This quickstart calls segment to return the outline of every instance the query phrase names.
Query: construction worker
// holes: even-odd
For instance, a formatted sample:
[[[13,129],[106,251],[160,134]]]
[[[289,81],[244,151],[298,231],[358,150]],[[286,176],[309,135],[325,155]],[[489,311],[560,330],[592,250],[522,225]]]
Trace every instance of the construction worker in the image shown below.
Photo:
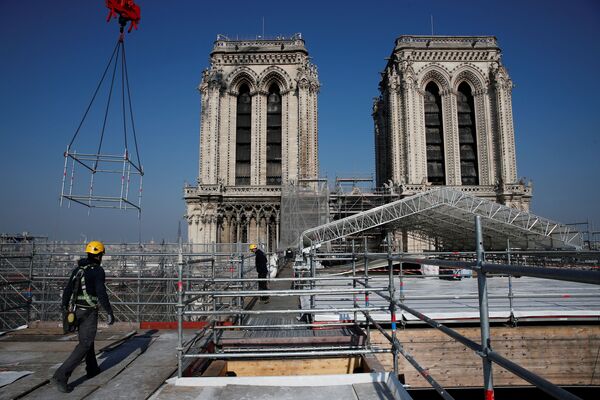
[[[259,249],[256,244],[250,244],[249,247],[250,251],[255,254],[255,264],[259,279],[266,279],[268,272],[267,263],[267,259],[263,251]],[[268,290],[267,283],[266,281],[259,281],[258,285],[260,290]],[[269,296],[261,296],[260,298],[261,302],[265,303],[269,303]]]
[[[102,258],[105,252],[105,246],[100,241],[92,241],[86,245],[87,257],[79,260],[78,265],[73,271],[63,293],[62,302],[63,311],[72,314],[67,318],[75,321],[70,321],[78,330],[79,343],[67,359],[56,371],[50,380],[59,391],[65,393],[72,391],[72,387],[66,383],[74,370],[83,359],[85,359],[87,376],[88,380],[102,372],[97,363],[94,347],[98,318],[98,303],[108,314],[107,321],[109,326],[114,323],[114,317],[105,286],[105,272],[101,265]]]

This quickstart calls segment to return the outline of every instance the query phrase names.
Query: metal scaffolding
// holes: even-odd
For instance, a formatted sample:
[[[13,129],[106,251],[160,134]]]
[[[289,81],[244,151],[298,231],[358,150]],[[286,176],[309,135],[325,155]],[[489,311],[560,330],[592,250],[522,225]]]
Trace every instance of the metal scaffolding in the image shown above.
[[[175,322],[175,311],[178,275],[178,263],[181,257],[184,263],[184,280],[187,290],[203,290],[207,277],[231,278],[237,273],[238,253],[230,251],[231,245],[208,245],[204,246],[169,244],[106,244],[107,252],[102,262],[106,275],[106,286],[117,321],[139,322]],[[21,243],[0,242],[0,330],[10,330],[36,320],[49,321],[60,321],[62,317],[61,304],[62,291],[78,259],[84,256],[82,244],[72,244],[30,241]],[[194,309],[202,310],[206,305],[201,298],[194,302]],[[254,273],[252,263],[246,266],[248,276]]]
[[[280,236],[279,249],[286,249],[292,247],[297,247],[301,233],[307,229],[324,224],[328,221],[329,215],[329,203],[328,199],[329,191],[326,180],[319,179],[315,180],[300,180],[296,183],[287,185],[282,187],[280,223]]]
[[[90,101],[76,130],[64,153],[64,164],[61,188],[60,205],[66,202],[70,208],[72,202],[91,208],[107,208],[128,210],[135,210],[140,214],[141,210],[143,167],[140,159],[138,142],[133,115],[132,102],[127,68],[124,38],[122,32]],[[74,149],[76,138],[86,130],[90,131],[98,127],[88,127],[84,124],[106,79],[107,99],[101,120],[97,147],[91,147],[91,133],[87,133],[85,140],[79,145],[85,149],[83,153]],[[108,132],[116,129],[110,125],[109,116],[114,88],[119,85],[120,80],[121,104],[112,105],[120,108],[122,120],[120,129],[123,133],[123,155],[105,152],[109,138]],[[137,192],[130,196],[130,191],[137,187]],[[133,151],[129,151],[129,144],[133,141]]]
[[[488,249],[504,249],[508,238],[515,247],[522,249],[582,249],[582,238],[580,232],[570,226],[557,223],[530,213],[509,207],[454,189],[445,187],[434,189],[406,198],[336,221],[306,230],[301,237],[305,246],[314,246],[381,226],[390,231],[402,229],[423,234],[436,240],[440,247],[454,250],[469,249],[473,250],[473,244],[471,239],[475,232],[473,217],[480,216],[487,233],[483,239]]]
[[[395,372],[400,354],[419,370],[426,372],[427,368],[418,363],[418,356],[408,353],[396,336],[397,323],[403,324],[402,315],[410,315],[464,344],[483,358],[486,391],[494,390],[490,380],[492,363],[496,363],[558,398],[574,398],[566,392],[497,354],[487,346],[489,320],[487,275],[492,273],[596,284],[600,284],[600,274],[590,268],[553,268],[527,265],[538,259],[533,252],[509,252],[493,254],[483,252],[484,233],[478,220],[474,225],[477,236],[475,255],[459,252],[431,254],[426,257],[402,253],[358,253],[330,255],[351,262],[351,275],[340,276],[317,272],[317,260],[328,256],[312,250],[306,259],[310,274],[302,277],[277,278],[270,281],[303,281],[307,285],[294,285],[295,289],[258,291],[253,258],[234,252],[229,247],[211,246],[211,251],[197,253],[191,245],[169,244],[108,244],[109,254],[102,260],[107,276],[107,288],[118,320],[135,322],[154,321],[177,322],[180,336],[178,350],[181,375],[184,360],[211,359],[240,359],[252,357],[329,357],[384,353],[392,353]],[[0,241],[1,310],[0,319],[2,330],[12,329],[34,320],[60,321],[60,294],[69,273],[81,255],[82,245],[53,243],[11,237]],[[402,264],[417,262],[449,268],[471,269],[477,273],[479,316],[482,328],[482,343],[476,343],[412,307],[404,290]],[[368,339],[358,344],[331,346],[299,345],[285,348],[228,349],[222,352],[196,352],[200,336],[218,345],[221,332],[229,330],[249,330],[265,328],[271,331],[315,328],[318,327],[354,327],[365,332]],[[318,316],[324,313],[338,313],[338,322],[255,325],[251,323],[251,316],[293,314]],[[274,298],[293,296],[310,298],[301,308],[254,310],[248,307],[253,298],[265,294]],[[540,258],[549,262],[570,264],[595,257],[593,265],[597,265],[598,254],[563,252],[550,252]],[[323,308],[314,299],[325,296],[350,298],[352,304]],[[374,328],[389,340],[390,348],[372,346],[369,336]],[[191,323],[201,328],[199,336],[183,344],[183,328]],[[371,265],[379,268],[381,262],[387,265],[387,280],[372,276]],[[433,377],[424,377],[446,398],[444,389],[437,385]],[[326,287],[317,283],[346,282],[342,287]],[[428,296],[443,298],[442,292]]]
[[[441,267],[468,269],[476,272],[478,287],[477,296],[481,336],[481,343],[476,342],[420,312],[406,305],[402,282],[403,276],[401,266],[397,277],[393,263],[415,263],[415,258],[401,253],[393,254],[389,247],[387,254],[374,254],[365,252],[361,254],[364,265],[362,272],[357,270],[358,253],[344,255],[351,261],[352,274],[347,276],[317,275],[315,266],[317,254],[313,246],[307,263],[311,272],[309,277],[277,278],[271,282],[286,282],[300,279],[310,282],[309,286],[299,285],[300,289],[292,289],[260,291],[248,289],[246,285],[254,285],[258,279],[246,278],[241,267],[238,277],[224,280],[215,278],[208,280],[209,288],[203,291],[185,290],[183,282],[183,262],[180,261],[177,309],[179,339],[177,348],[178,362],[178,379],[184,379],[184,361],[190,361],[189,367],[198,359],[224,360],[254,358],[270,358],[335,357],[384,353],[392,353],[394,375],[398,375],[398,357],[402,355],[412,364],[444,399],[453,398],[429,373],[427,367],[420,364],[415,357],[406,350],[397,336],[397,310],[407,313],[461,343],[481,357],[483,365],[483,387],[487,398],[494,398],[494,388],[492,378],[492,367],[496,364],[530,383],[556,399],[578,399],[574,395],[493,351],[490,344],[490,314],[488,308],[488,274],[499,273],[511,276],[525,276],[600,285],[600,274],[596,271],[535,267],[523,265],[518,266],[507,264],[486,262],[481,217],[477,215],[474,219],[475,233],[475,257],[469,260],[455,261],[444,258],[429,258],[416,260]],[[349,346],[328,347],[319,345],[283,347],[266,343],[256,347],[224,350],[219,343],[223,331],[231,330],[240,331],[267,328],[271,331],[270,338],[278,337],[272,332],[314,328],[320,325],[313,323],[258,326],[248,322],[247,315],[274,315],[289,314],[316,315],[325,312],[339,313],[339,322],[328,323],[331,328],[352,325],[366,333],[367,339]],[[256,310],[245,307],[249,300],[260,295],[273,297],[308,296],[312,299],[299,309],[275,308]],[[235,322],[229,325],[209,323],[190,341],[184,343],[183,330],[184,320],[198,316],[209,318],[223,317]],[[321,309],[314,306],[314,296],[341,296],[352,298],[352,306]],[[223,297],[236,299],[226,307],[196,311],[189,308],[198,296],[206,296],[214,302]],[[369,263],[384,260],[387,264],[387,285],[375,285],[369,273]],[[374,346],[370,339],[371,329],[377,329],[389,342],[389,346]],[[342,288],[318,288],[315,283],[332,279],[348,281]],[[385,322],[375,320],[372,314],[386,310],[388,318]],[[223,291],[210,286],[224,282],[233,283],[229,290]],[[378,296],[386,300],[387,304],[372,304],[368,295]],[[400,285],[396,285],[396,277],[400,279]],[[243,256],[239,265],[245,265]],[[363,316],[361,323],[357,315]]]

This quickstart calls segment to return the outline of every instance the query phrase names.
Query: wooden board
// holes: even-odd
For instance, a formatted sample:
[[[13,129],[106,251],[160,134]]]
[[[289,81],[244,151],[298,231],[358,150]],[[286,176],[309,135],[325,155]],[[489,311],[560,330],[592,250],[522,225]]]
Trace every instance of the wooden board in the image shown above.
[[[212,362],[211,362],[207,369],[203,372],[202,376],[205,377],[214,377],[225,376],[227,372],[227,362],[223,360],[216,360]]]
[[[491,327],[492,349],[506,358],[558,385],[600,385],[600,379],[600,326],[528,326],[515,328],[499,327]],[[399,339],[405,348],[424,368],[428,368],[432,377],[445,387],[481,387],[483,382],[482,361],[473,351],[437,330],[431,329],[408,329],[397,331]],[[406,383],[416,388],[430,386],[402,356],[399,356],[399,371],[405,375]],[[530,384],[498,366],[493,365],[494,386],[526,385]],[[456,331],[478,343],[480,342],[480,328],[455,328]],[[372,342],[383,347],[389,347],[389,342],[378,332],[372,332]],[[388,371],[392,369],[392,356],[388,354],[376,354],[378,358]]]
[[[63,398],[64,394],[60,393],[52,386],[48,384],[48,380],[55,370],[68,356],[76,344],[72,342],[11,342],[2,343],[3,354],[8,354],[13,360],[17,360],[14,354],[10,355],[10,350],[22,354],[32,354],[36,356],[19,364],[17,368],[31,370],[35,373],[2,388],[0,392],[0,400],[17,398],[50,400]],[[95,341],[96,349],[100,345],[113,348],[112,353],[103,352],[98,359],[99,365],[106,371],[91,380],[85,380],[85,364],[80,365],[74,372],[70,381],[74,383],[76,387],[74,392],[70,394],[70,398],[75,399],[82,398],[93,391],[101,384],[119,372],[136,357],[141,353],[141,345],[136,345],[131,341],[123,343],[118,336],[116,341]],[[25,346],[37,352],[28,352],[18,351]],[[22,335],[21,340],[27,340],[32,335]],[[112,344],[116,346],[108,346]]]
[[[164,381],[170,377],[176,370],[177,366],[176,352],[177,340],[177,336],[176,332],[167,332],[160,332],[159,336],[150,346],[147,350],[132,362],[118,375],[92,393],[87,399],[95,399],[102,400],[109,399],[113,400],[122,399],[132,400],[139,399],[146,399],[162,385]]]
[[[310,359],[278,360],[231,360],[227,362],[227,372],[235,372],[237,376],[276,376],[301,375],[349,374],[361,365],[361,357],[344,357],[342,358]]]

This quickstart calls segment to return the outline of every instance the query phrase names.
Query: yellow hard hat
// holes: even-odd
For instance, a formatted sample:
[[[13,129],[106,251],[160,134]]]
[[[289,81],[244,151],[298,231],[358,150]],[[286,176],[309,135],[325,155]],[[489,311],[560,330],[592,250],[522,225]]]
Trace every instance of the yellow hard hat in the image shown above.
[[[87,244],[86,249],[86,253],[93,254],[100,254],[105,252],[105,249],[104,244],[98,241],[92,241]]]
[[[249,246],[249,250],[251,251],[254,250],[255,250],[259,247],[255,244],[250,244]]]

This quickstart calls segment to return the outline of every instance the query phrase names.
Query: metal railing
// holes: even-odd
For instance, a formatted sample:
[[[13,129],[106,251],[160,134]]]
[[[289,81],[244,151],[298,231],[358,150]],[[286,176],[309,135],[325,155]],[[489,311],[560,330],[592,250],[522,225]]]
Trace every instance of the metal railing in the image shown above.
[[[207,277],[211,277],[213,269],[219,278],[231,278],[237,269],[231,265],[238,257],[235,251],[244,249],[244,244],[210,245],[147,244],[142,246],[127,244],[107,244],[108,253],[102,262],[106,275],[106,287],[117,322],[176,322],[175,316],[177,300],[178,260],[181,255],[185,263],[183,281],[187,290],[202,290]],[[11,243],[0,243],[0,331],[11,330],[34,321],[62,321],[61,298],[63,289],[78,259],[82,257],[82,244],[36,243],[17,244]],[[194,305],[195,309],[209,307],[198,300]],[[201,261],[208,257],[214,258],[214,266]]]
[[[397,337],[397,325],[396,310],[400,309],[441,332],[472,350],[483,359],[483,385],[487,399],[493,398],[494,389],[492,378],[493,363],[498,365],[530,383],[555,398],[562,399],[578,399],[574,395],[504,357],[492,350],[488,304],[487,276],[492,273],[513,276],[525,276],[600,285],[600,273],[596,271],[539,267],[486,262],[483,244],[480,217],[476,216],[476,239],[475,260],[456,260],[412,257],[402,253],[394,254],[390,250],[385,254],[364,253],[360,255],[364,263],[362,274],[357,273],[358,254],[342,255],[336,254],[334,259],[351,261],[352,276],[329,276],[316,273],[317,252],[313,248],[307,258],[311,276],[272,279],[271,282],[302,280],[308,284],[299,289],[259,291],[249,288],[260,280],[246,277],[241,273],[234,279],[214,279],[205,286],[209,289],[201,291],[186,291],[179,283],[178,306],[179,345],[177,349],[179,362],[178,377],[183,377],[185,359],[232,359],[254,357],[329,357],[386,353],[391,353],[394,373],[398,374],[398,356],[403,355],[445,400],[453,398],[448,393],[410,353],[406,351]],[[477,343],[405,304],[406,297],[403,292],[402,269],[397,277],[393,266],[395,262],[404,263],[417,263],[474,270],[477,274],[479,315],[481,338],[481,343]],[[316,346],[297,347],[282,349],[267,346],[250,350],[235,349],[228,351],[218,350],[218,345],[213,352],[197,352],[196,342],[198,337],[205,337],[217,345],[219,340],[219,333],[229,329],[244,330],[267,328],[274,330],[304,329],[318,327],[343,327],[352,326],[362,328],[367,340],[358,345],[332,348]],[[245,317],[251,315],[277,315],[294,313],[299,315],[340,314],[341,322],[263,325],[245,324]],[[261,295],[276,297],[289,296],[308,296],[310,307],[261,310],[246,309],[247,300]],[[187,310],[197,296],[204,296],[208,299],[235,298],[227,308],[207,310]],[[206,319],[207,324],[197,337],[186,344],[183,339],[183,319],[198,316]],[[369,263],[377,260],[387,260],[388,285],[375,286],[369,272]],[[352,297],[352,307],[334,307],[325,309],[317,307],[315,297],[346,295]],[[389,342],[390,348],[374,346],[371,340],[372,329],[379,331]],[[317,287],[318,282],[346,280],[352,283],[345,288],[327,288]],[[389,320],[383,323],[374,319],[372,314],[381,311],[389,313]],[[387,305],[379,306],[370,304],[370,297],[375,295],[387,301]],[[215,317],[227,317],[236,322],[228,326],[216,324]],[[226,290],[210,289],[216,283],[226,283],[233,284]],[[243,272],[244,257],[238,262]],[[509,287],[509,299],[516,297]],[[399,291],[394,283],[400,277]],[[320,254],[319,260],[327,259],[327,255]],[[448,256],[456,257],[459,253],[448,253]],[[444,296],[424,296],[431,299]],[[510,252],[506,253],[507,258],[510,263]],[[359,321],[359,316],[364,317],[364,322]],[[364,300],[359,301],[359,296],[364,296]]]
[[[481,356],[484,364],[484,387],[490,394],[493,389],[492,364],[497,364],[557,398],[571,399],[576,397],[496,353],[490,346],[489,319],[487,300],[495,297],[487,295],[487,275],[497,273],[512,276],[523,276],[600,285],[599,271],[568,268],[533,267],[526,264],[534,259],[531,252],[485,254],[481,240],[477,241],[476,258],[470,253],[453,253],[437,254],[445,259],[413,256],[405,253],[356,253],[331,255],[330,259],[350,261],[352,270],[351,276],[329,276],[317,273],[317,261],[328,257],[313,250],[307,257],[308,277],[276,278],[270,282],[295,281],[305,283],[297,289],[267,291],[268,296],[301,296],[309,299],[302,308],[261,311],[248,309],[249,300],[266,292],[257,291],[253,259],[244,255],[242,244],[201,246],[202,253],[187,245],[113,245],[103,263],[107,273],[107,287],[118,321],[177,321],[180,340],[178,347],[180,377],[184,360],[197,358],[298,357],[326,357],[380,353],[392,353],[394,372],[398,371],[398,356],[402,355],[421,372],[426,371],[402,346],[396,335],[396,310],[402,310],[466,346]],[[60,294],[70,272],[80,256],[81,245],[0,244],[0,329],[7,330],[34,320],[60,321]],[[397,274],[392,267],[395,263],[423,263],[449,268],[471,269],[477,273],[480,319],[482,342],[478,344],[407,305],[408,296],[404,293],[402,267]],[[302,329],[320,327],[359,327],[365,332],[366,340],[361,345],[329,347],[309,346],[290,348],[285,351],[266,348],[250,351],[191,354],[199,339],[183,342],[184,321],[204,321],[206,328],[201,330],[209,340],[217,343],[222,332],[232,329]],[[293,314],[315,316],[333,312],[345,317],[341,322],[252,325],[247,323],[247,317],[259,314]],[[353,302],[349,307],[319,308],[317,297],[349,296]],[[369,264],[378,261],[387,263],[387,286],[370,274]],[[540,265],[557,263],[561,257],[574,258],[569,252],[549,252]],[[389,348],[373,346],[370,333],[375,330],[381,332],[390,344]],[[324,288],[318,285],[347,280],[350,284],[345,288]],[[444,398],[452,398],[429,376],[424,376]],[[515,295],[509,287],[508,299],[524,297],[544,297],[544,295]],[[377,320],[372,315],[382,311],[388,313],[388,321]],[[375,295],[387,301],[383,307],[371,301]],[[231,319],[231,326],[220,324],[223,319]],[[363,263],[362,275],[358,270],[359,256]],[[417,298],[445,298],[437,294]],[[481,227],[477,221],[477,232],[480,240]],[[588,297],[593,295],[581,294],[572,296]],[[383,325],[391,327],[390,334]],[[461,298],[474,298],[473,294]]]

